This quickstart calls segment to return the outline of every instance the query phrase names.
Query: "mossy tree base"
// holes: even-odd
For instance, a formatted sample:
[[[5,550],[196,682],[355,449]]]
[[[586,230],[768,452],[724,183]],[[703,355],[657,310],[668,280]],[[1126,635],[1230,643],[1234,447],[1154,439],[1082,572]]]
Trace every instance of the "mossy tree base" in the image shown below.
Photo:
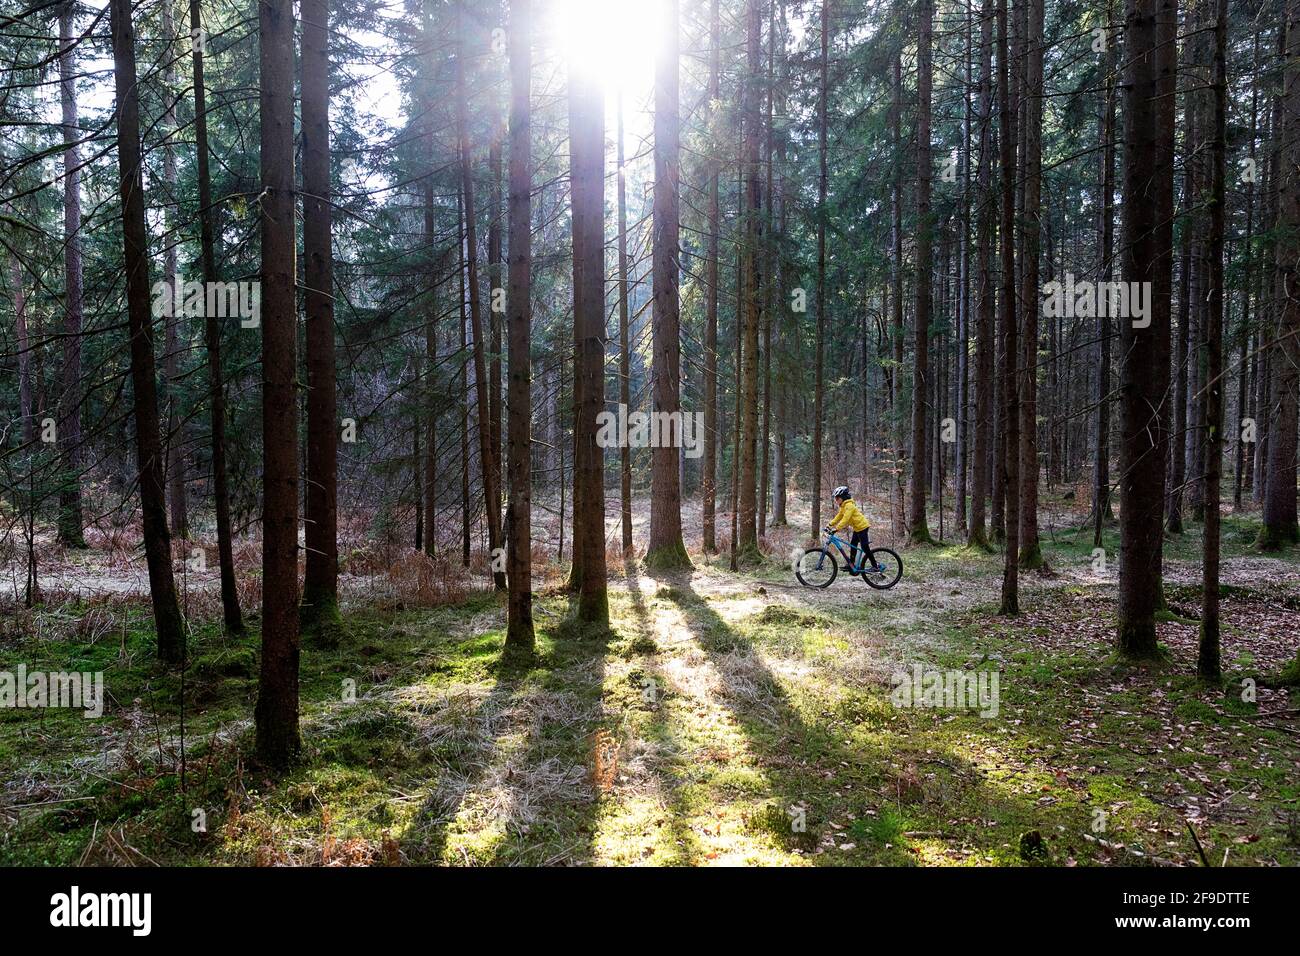
[[[1112,508],[1108,505],[1102,513],[1101,522],[1103,527],[1115,526],[1118,522],[1116,517]],[[1089,516],[1087,527],[1094,527],[1096,523],[1096,512],[1092,511]]]
[[[995,550],[990,542],[984,529],[982,527],[973,529],[967,536],[967,547],[971,549],[987,553],[991,553]]]
[[[512,639],[508,636],[497,664],[498,673],[504,676],[518,676],[528,672],[537,665],[539,658],[530,632],[527,641],[518,638]]]
[[[302,749],[300,736],[296,732],[290,735],[278,734],[265,736],[261,733],[257,734],[255,755],[257,760],[267,768],[281,772],[289,770],[302,760]]]
[[[88,550],[88,545],[80,529],[74,532],[60,528],[58,534],[58,541],[63,547],[74,550]]]
[[[575,611],[575,620],[581,624],[584,630],[588,629],[594,632],[608,633],[609,629],[609,607],[607,593],[603,592],[593,594],[580,592]]]
[[[1261,528],[1254,545],[1257,550],[1267,552],[1275,552],[1283,550],[1289,546],[1300,543],[1300,526],[1292,524],[1288,527],[1264,523]]]
[[[299,610],[299,623],[301,636],[312,638],[315,643],[323,647],[337,647],[342,634],[342,621],[336,596],[328,593],[318,594],[304,591]]]
[[[1199,682],[1208,687],[1221,687],[1223,683],[1223,679],[1222,672],[1217,662],[1212,666],[1205,670],[1201,670],[1201,665],[1198,663],[1197,677]]]
[[[1043,561],[1041,547],[1037,542],[1027,546],[1022,546],[1018,553],[1018,567],[1023,570],[1035,570],[1040,567]]]
[[[671,544],[658,547],[647,552],[642,562],[643,566],[648,570],[655,571],[688,571],[694,568],[683,543],[679,540]]]
[[[289,769],[302,759],[302,741],[296,704],[290,710],[282,697],[260,693],[254,711],[255,737],[255,756],[260,763],[273,770],[282,771]]]
[[[738,545],[733,563],[738,567],[756,567],[765,562],[765,556],[755,541],[750,543]]]
[[[574,607],[573,612],[564,618],[552,632],[556,637],[567,640],[607,642],[616,636],[609,623],[607,615],[604,619],[592,620],[584,619],[580,608]]]
[[[1155,624],[1160,614],[1156,614],[1152,619],[1120,624],[1117,636],[1116,649],[1116,658],[1118,662],[1129,664],[1141,664],[1158,663],[1164,661],[1166,656],[1159,645]]]

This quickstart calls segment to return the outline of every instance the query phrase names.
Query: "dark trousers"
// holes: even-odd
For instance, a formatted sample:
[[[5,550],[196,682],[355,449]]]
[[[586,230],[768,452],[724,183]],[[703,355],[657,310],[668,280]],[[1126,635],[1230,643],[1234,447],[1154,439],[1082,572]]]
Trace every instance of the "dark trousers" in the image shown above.
[[[853,532],[851,539],[850,563],[856,568],[860,565],[865,564],[870,555],[869,538],[869,529]],[[862,559],[858,558],[859,552],[863,555]]]

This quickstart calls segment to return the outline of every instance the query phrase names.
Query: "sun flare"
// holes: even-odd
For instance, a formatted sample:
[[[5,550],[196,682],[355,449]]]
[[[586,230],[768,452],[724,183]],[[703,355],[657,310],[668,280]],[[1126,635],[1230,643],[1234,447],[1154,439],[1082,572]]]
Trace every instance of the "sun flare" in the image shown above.
[[[596,72],[609,94],[618,91],[634,95],[648,90],[653,81],[654,59],[659,40],[659,0],[560,0],[556,24],[566,59]]]

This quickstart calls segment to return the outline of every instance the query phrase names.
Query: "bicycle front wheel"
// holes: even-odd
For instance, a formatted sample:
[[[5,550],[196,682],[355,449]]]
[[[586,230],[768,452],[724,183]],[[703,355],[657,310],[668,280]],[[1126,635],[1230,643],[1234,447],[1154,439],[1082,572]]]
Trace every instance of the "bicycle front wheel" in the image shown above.
[[[837,562],[833,553],[823,548],[810,548],[805,551],[796,562],[795,567],[796,576],[803,586],[817,588],[827,588],[834,580],[838,571]]]
[[[866,563],[861,573],[863,579],[872,589],[883,590],[891,588],[900,580],[903,569],[901,558],[892,550],[885,548],[872,549],[870,559],[875,562],[878,570],[872,570],[870,562]]]

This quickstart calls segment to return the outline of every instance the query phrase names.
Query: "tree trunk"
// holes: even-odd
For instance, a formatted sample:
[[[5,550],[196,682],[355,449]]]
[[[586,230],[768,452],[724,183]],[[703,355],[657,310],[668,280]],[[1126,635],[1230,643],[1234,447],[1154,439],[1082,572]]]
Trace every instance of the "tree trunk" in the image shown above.
[[[655,65],[653,235],[652,292],[653,410],[671,422],[680,418],[679,227],[679,123],[678,0],[661,0],[660,43]],[[682,538],[679,468],[682,436],[678,422],[669,443],[658,442],[652,449],[650,535],[645,565],[662,571],[691,567]]]
[[[1098,319],[1099,354],[1096,399],[1096,448],[1093,474],[1092,515],[1094,527],[1094,548],[1102,547],[1102,528],[1113,521],[1110,484],[1111,353],[1112,317],[1104,316]],[[1101,257],[1100,278],[1109,282],[1113,277],[1113,211],[1116,110],[1115,81],[1116,58],[1113,45],[1108,42],[1104,70],[1106,79],[1105,96],[1102,113],[1102,156],[1100,220],[1099,226]],[[1114,0],[1107,0],[1107,30],[1112,28],[1114,17]]]
[[[1186,439],[1188,432],[1187,414],[1190,404],[1188,386],[1188,360],[1190,349],[1191,296],[1189,281],[1192,269],[1192,249],[1193,217],[1189,214],[1181,237],[1178,330],[1172,344],[1173,351],[1172,440],[1170,445],[1169,490],[1166,501],[1165,527],[1169,534],[1183,534],[1183,490],[1186,477]],[[1194,201],[1194,162],[1190,159],[1186,162],[1184,205],[1190,208]],[[1191,154],[1192,120],[1188,125],[1189,144],[1186,151]]]
[[[964,28],[964,69],[962,147],[959,151],[961,162],[962,196],[961,203],[958,290],[957,288],[958,329],[956,382],[957,444],[955,451],[955,532],[958,537],[968,537],[967,510],[967,481],[971,434],[969,408],[970,278],[970,148],[972,117],[971,97],[972,79],[972,13],[969,5],[966,10]]]
[[[28,331],[27,306],[24,281],[26,271],[22,261],[17,254],[10,251],[10,282],[14,304],[15,324],[15,343],[18,360],[19,394],[19,413],[23,446],[30,446],[34,439],[34,426],[32,352]]]
[[[708,184],[705,278],[706,316],[704,355],[705,425],[702,486],[702,517],[703,551],[707,554],[717,552],[716,527],[716,500],[718,429],[717,369],[719,282],[719,160],[711,149],[706,160]],[[720,23],[719,0],[710,0],[710,40],[708,94],[708,116],[710,128],[715,130],[719,117],[715,104],[718,100],[721,32]]]
[[[769,486],[772,414],[772,326],[775,301],[774,282],[776,276],[774,222],[773,117],[775,91],[776,0],[769,0],[767,70],[766,74],[767,96],[764,124],[765,212],[764,220],[765,236],[762,275],[762,300],[763,414],[761,438],[760,488],[757,500],[758,537],[766,537]]]
[[[555,444],[558,453],[559,523],[557,554],[557,560],[562,562],[564,557],[566,500],[565,463],[564,443],[557,439],[562,438],[562,429],[560,425],[560,390],[563,386],[565,359],[561,354],[555,402],[555,421],[557,440]],[[577,592],[580,582],[580,567],[576,554],[572,561],[571,573],[567,586],[568,591]]]
[[[1221,678],[1219,608],[1220,520],[1220,490],[1223,442],[1223,373],[1222,339],[1224,303],[1224,273],[1226,122],[1227,103],[1226,50],[1227,0],[1215,0],[1213,69],[1212,80],[1213,85],[1208,226],[1206,250],[1208,291],[1207,312],[1204,334],[1204,353],[1206,357],[1206,390],[1201,403],[1202,412],[1201,433],[1205,442],[1205,519],[1202,608],[1197,667],[1199,677],[1217,682]]]
[[[789,351],[790,322],[782,322],[777,336],[782,346],[777,353],[777,394],[775,400],[775,442],[772,471],[772,525],[787,526],[786,494],[787,490],[787,434],[790,403],[785,385],[789,381],[784,370],[789,368],[783,358]],[[782,171],[773,196],[773,203],[779,202],[777,233],[773,236],[774,260],[774,289],[773,316],[785,315],[788,307],[786,261],[776,237],[786,235],[787,210],[789,206],[788,181],[786,174],[786,138],[777,135],[775,167]],[[788,25],[785,1],[779,0],[780,45],[781,55],[776,88],[780,97],[778,115],[785,116],[789,75],[789,61],[786,53]]]
[[[420,439],[420,426],[418,419],[412,431],[412,455],[413,465],[412,478],[415,486],[414,517],[414,550],[420,553],[423,549],[424,517],[424,498],[422,464],[422,455]]]
[[[494,113],[493,118],[494,128],[489,148],[489,197],[487,250],[489,299],[486,313],[488,329],[488,372],[489,434],[495,468],[495,482],[500,502],[503,485],[503,470],[504,454],[502,426],[502,358],[503,354],[502,331],[503,315],[506,307],[505,298],[502,232],[504,225],[502,205],[502,150]],[[504,530],[501,541],[504,547]]]
[[[918,94],[916,148],[917,170],[917,197],[914,356],[914,382],[912,400],[912,446],[914,458],[911,481],[911,512],[909,518],[909,538],[912,544],[932,543],[927,523],[926,508],[925,465],[927,446],[926,397],[929,384],[928,355],[928,335],[931,312],[932,228],[931,213],[931,120],[933,0],[921,0],[918,39]]]
[[[1162,514],[1165,494],[1170,326],[1169,306],[1172,281],[1172,237],[1177,0],[1126,0],[1124,64],[1124,209],[1121,281],[1150,283],[1148,322],[1139,327],[1130,319],[1121,319],[1121,461],[1120,569],[1117,642],[1120,653],[1130,658],[1154,658],[1158,653],[1155,614],[1162,604]]]
[[[630,388],[629,317],[628,288],[627,228],[623,100],[621,89],[618,94],[617,117],[617,193],[618,215],[618,297],[619,319],[619,403],[626,411],[631,405]],[[633,551],[632,520],[632,483],[631,450],[628,441],[621,441],[620,446],[620,477],[622,546],[625,558],[630,557]]]
[[[477,231],[465,73],[465,61],[468,55],[465,41],[464,0],[458,6],[458,47],[456,63],[457,103],[457,125],[466,237],[466,268],[475,383],[475,402],[478,424],[481,481],[483,486],[490,566],[495,569],[501,534],[497,455],[500,446],[493,442],[483,326],[478,275]],[[505,570],[492,570],[494,586],[497,591],[506,591]]]
[[[1275,304],[1273,293],[1276,269],[1271,267],[1276,251],[1270,246],[1258,279],[1257,292],[1257,315],[1253,337],[1252,368],[1252,399],[1256,429],[1256,440],[1252,450],[1249,474],[1252,496],[1256,504],[1262,505],[1265,496],[1267,477],[1267,450],[1270,348],[1265,347],[1266,339],[1272,335],[1271,318]],[[1280,97],[1274,91],[1266,112],[1265,130],[1260,139],[1268,144],[1262,166],[1265,176],[1261,199],[1261,233],[1269,234],[1276,223],[1277,199],[1276,165],[1279,151],[1274,132],[1278,127]],[[1285,48],[1285,28],[1276,30],[1279,56]]]
[[[169,667],[181,664],[184,658],[184,627],[177,601],[171,563],[170,537],[167,525],[161,439],[159,434],[156,375],[150,307],[151,290],[144,201],[136,62],[130,0],[111,0],[110,12],[117,114],[117,141],[131,359],[131,374],[144,542],[160,662]]]
[[[1017,372],[1018,349],[1014,239],[1015,205],[1015,167],[1013,145],[1016,141],[1016,117],[1012,104],[1011,75],[1008,60],[1008,0],[998,0],[998,36],[1001,175],[1001,270],[1002,292],[1001,310],[1003,339],[1001,385],[1003,412],[1003,432],[1001,468],[1005,500],[1005,549],[1000,611],[1004,615],[1018,615],[1019,477],[1019,382]]]
[[[339,425],[336,406],[331,193],[328,103],[329,67],[328,42],[329,0],[301,0],[302,140],[303,172],[303,240],[305,279],[305,329],[307,392],[307,437],[305,515],[305,572],[301,610],[304,629],[318,629],[338,621],[337,482],[337,449]]]
[[[1256,330],[1257,368],[1255,377],[1256,443],[1254,451],[1254,498],[1262,507],[1267,498],[1269,470],[1269,439],[1274,411],[1272,404],[1273,358],[1272,338],[1279,309],[1277,290],[1278,269],[1267,267],[1261,270],[1260,290],[1260,306]],[[1263,232],[1270,235],[1277,226],[1279,205],[1279,167],[1281,159],[1280,131],[1282,127],[1282,98],[1279,88],[1282,84],[1273,83],[1270,110],[1263,218]],[[1277,62],[1282,62],[1285,56],[1287,38],[1285,28],[1280,25],[1276,32]],[[1276,241],[1269,250],[1274,259],[1277,254]]]
[[[604,295],[604,107],[602,85],[587,65],[571,61],[569,67],[569,134],[571,181],[575,352],[574,562],[580,571],[577,614],[579,621],[603,630],[609,626],[604,531],[603,453],[597,442],[597,418],[604,405],[605,308]],[[576,519],[580,511],[587,516],[582,522]]]
[[[296,379],[296,311],[294,181],[293,41],[294,23],[290,0],[259,0],[260,51],[262,308],[264,489],[263,510],[263,593],[261,677],[255,715],[258,756],[277,767],[295,759],[301,747],[298,725],[299,622],[298,579],[298,443]]]
[[[177,130],[175,107],[177,86],[174,52],[176,39],[172,0],[163,0],[161,15],[165,54],[163,67],[165,107],[161,133],[166,137],[163,147],[163,177],[166,208],[164,215],[166,237],[164,249],[164,273],[170,295],[170,307],[165,312],[164,369],[168,427],[165,448],[168,493],[172,535],[182,539],[188,538],[188,515],[186,489],[186,463],[184,451],[184,417],[180,405],[180,354],[182,349],[179,338],[181,290],[182,286],[178,266],[177,247],[179,240],[177,208],[178,202],[176,162],[173,138]]]
[[[1023,97],[1025,154],[1021,157],[1024,198],[1020,299],[1023,319],[1020,400],[1020,442],[1019,531],[1020,535],[1019,564],[1026,569],[1040,569],[1045,567],[1038,531],[1038,488],[1039,478],[1037,380],[1039,341],[1039,261],[1041,226],[1041,166],[1043,71],[1044,0],[1027,0]]]
[[[894,445],[894,512],[892,520],[895,539],[905,533],[906,515],[903,469],[907,456],[903,424],[903,370],[905,343],[903,288],[902,201],[902,177],[895,175],[893,179],[891,194],[892,298],[893,311],[892,332],[893,357],[892,426]],[[893,64],[893,100],[891,104],[891,143],[894,154],[901,156],[901,100],[902,96],[901,53],[896,53]]]
[[[738,520],[739,511],[742,403],[743,392],[742,383],[745,345],[742,333],[744,304],[742,295],[737,294],[735,298],[736,310],[735,316],[734,403],[732,426],[731,491],[730,502],[731,527],[729,569],[734,572],[739,571]],[[738,215],[734,231],[736,255],[735,289],[739,292],[743,288],[744,256],[744,227],[742,217]],[[743,190],[744,178],[743,167],[738,163],[737,189],[738,207],[743,211]],[[738,144],[738,155],[742,152]]]
[[[757,474],[759,335],[760,313],[759,297],[760,281],[759,271],[761,234],[761,189],[759,175],[759,145],[761,130],[760,91],[762,80],[760,69],[760,42],[761,24],[759,0],[746,0],[747,41],[747,74],[744,80],[742,115],[743,130],[741,164],[743,173],[741,218],[743,223],[743,263],[740,296],[744,345],[744,361],[742,377],[742,438],[740,452],[740,479],[738,525],[738,548],[747,557],[757,555]],[[820,279],[819,279],[819,329],[822,325]]]
[[[511,0],[509,42],[511,93],[509,140],[508,246],[509,256],[507,308],[508,338],[508,464],[509,498],[506,523],[508,596],[506,651],[530,654],[534,647],[531,581],[531,377],[530,354],[531,299],[531,0]]]
[[[1188,377],[1185,448],[1185,492],[1186,508],[1191,521],[1204,521],[1204,503],[1205,444],[1198,428],[1203,417],[1207,375],[1204,342],[1208,313],[1207,215],[1204,209],[1209,177],[1207,153],[1209,146],[1205,126],[1211,107],[1204,89],[1193,91],[1196,132],[1191,160],[1196,170],[1197,190],[1192,236],[1191,309],[1189,327]],[[1199,32],[1194,44],[1196,50],[1195,65],[1198,82],[1209,82],[1202,74],[1208,49],[1205,36],[1206,18],[1199,8],[1194,13]]]
[[[205,343],[208,360],[208,381],[211,427],[211,447],[214,501],[224,625],[228,634],[242,633],[244,627],[238,596],[234,565],[229,491],[225,455],[225,400],[220,317],[205,312]],[[205,286],[218,281],[215,251],[215,215],[212,198],[207,127],[206,92],[204,78],[203,28],[201,19],[200,0],[190,0],[190,14],[193,73],[201,258]]]
[[[989,450],[992,434],[991,418],[993,411],[995,293],[991,265],[994,236],[995,197],[992,191],[992,145],[990,133],[992,118],[992,30],[993,18],[988,9],[982,9],[980,15],[981,76],[979,94],[979,162],[977,175],[978,235],[976,246],[977,346],[974,387],[975,399],[975,422],[972,458],[972,494],[967,542],[969,546],[987,550],[986,501],[990,491]]]
[[[823,456],[825,333],[825,278],[826,258],[825,209],[828,186],[827,135],[828,61],[830,22],[829,0],[822,0],[820,18],[820,60],[818,118],[818,161],[819,165],[817,219],[817,292],[815,339],[815,379],[813,436],[811,470],[812,488],[810,537],[815,540],[820,537]]]
[[[469,569],[471,562],[471,537],[472,533],[470,483],[469,398],[469,370],[467,326],[466,281],[466,239],[463,179],[458,189],[458,266],[459,296],[458,300],[460,385],[460,446],[462,541],[462,565]]]
[[[425,422],[425,438],[423,488],[424,499],[425,531],[423,543],[424,553],[431,558],[435,556],[437,548],[437,474],[438,452],[437,419],[437,384],[435,379],[438,363],[438,301],[437,290],[441,280],[437,276],[446,264],[445,256],[437,257],[433,253],[436,231],[433,182],[427,178],[424,189],[424,240],[428,253],[427,300],[425,304],[425,373],[423,411]]]
[[[1281,109],[1282,123],[1274,132],[1275,141],[1280,143],[1277,223],[1277,299],[1275,332],[1270,350],[1271,388],[1266,490],[1263,505],[1263,523],[1255,544],[1260,550],[1273,551],[1300,541],[1300,528],[1297,523],[1297,395],[1300,390],[1300,292],[1296,291],[1300,276],[1297,261],[1300,257],[1300,151],[1300,0],[1286,0],[1286,49]]]
[[[1251,303],[1254,284],[1253,269],[1253,241],[1255,202],[1255,184],[1253,175],[1246,184],[1246,219],[1243,252],[1242,308],[1239,331],[1237,414],[1233,427],[1236,433],[1234,444],[1236,457],[1234,472],[1233,507],[1235,512],[1243,511],[1243,489],[1249,485],[1247,478],[1252,452],[1246,439],[1245,418],[1249,416],[1248,403],[1252,395],[1249,385],[1253,351],[1249,348],[1251,337]],[[1255,164],[1258,120],[1258,80],[1251,83],[1250,133],[1248,146],[1250,163]],[[1256,32],[1253,43],[1252,70],[1257,74],[1259,70],[1259,34]]]
[[[58,437],[63,475],[60,482],[58,540],[66,547],[85,549],[80,483],[82,463],[81,440],[81,390],[83,287],[80,187],[81,180],[78,117],[75,84],[76,63],[73,48],[73,3],[61,6],[59,13],[59,41],[62,52],[59,58],[64,180],[63,199],[64,227],[64,273],[65,283],[61,397],[59,406]]]

